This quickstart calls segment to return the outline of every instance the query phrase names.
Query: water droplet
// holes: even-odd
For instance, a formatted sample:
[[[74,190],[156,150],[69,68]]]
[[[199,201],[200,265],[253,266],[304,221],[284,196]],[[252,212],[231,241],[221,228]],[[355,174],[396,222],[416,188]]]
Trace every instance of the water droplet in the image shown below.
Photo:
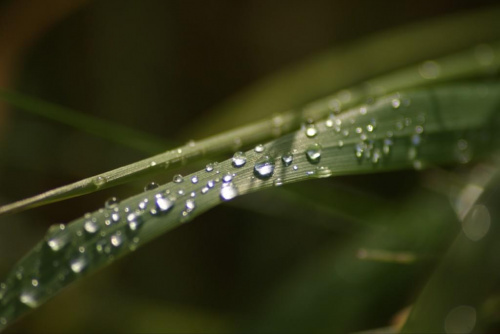
[[[117,247],[121,246],[123,239],[120,232],[118,231],[110,237],[110,241],[112,246]]]
[[[92,234],[96,233],[99,229],[99,227],[98,223],[94,220],[89,220],[84,223],[84,227],[85,231],[91,234]]]
[[[396,99],[392,99],[391,104],[394,109],[398,109],[401,105],[401,100],[398,98],[394,98]]]
[[[347,129],[343,131],[343,135],[346,137],[350,136],[349,135],[349,129],[348,131]]]
[[[215,186],[215,182],[213,180],[209,180],[207,183],[207,187],[209,188],[213,188]]]
[[[93,178],[93,181],[94,185],[98,187],[98,188],[104,185],[107,181],[105,177],[101,176],[96,176],[98,177]]]
[[[328,167],[324,166],[320,166],[316,168],[316,173],[315,173],[319,178],[323,178],[330,177],[332,174],[332,172]]]
[[[321,154],[322,148],[320,144],[316,143],[307,148],[305,153],[307,158],[309,162],[315,164],[319,162],[321,158]]]
[[[111,197],[105,201],[105,208],[108,209],[112,209],[118,205],[119,201],[117,198],[118,197]]]
[[[184,180],[183,176],[180,174],[176,174],[173,178],[173,182],[176,183],[182,183]]]
[[[295,165],[292,167],[294,171],[297,171],[298,170],[298,166],[296,165]]]
[[[214,166],[213,163],[208,163],[210,164],[207,164],[205,170],[207,171],[205,172],[210,172],[214,170]]]
[[[362,115],[366,115],[367,111],[367,108],[365,107],[361,107],[359,110],[360,114]]]
[[[281,178],[277,178],[277,179],[273,181],[273,185],[275,186],[279,186],[283,185],[283,180]]]
[[[244,166],[247,160],[245,153],[244,153],[240,151],[238,152],[237,152],[233,155],[232,162],[233,166],[237,168]]]
[[[260,153],[264,152],[265,149],[263,145],[262,144],[258,144],[254,149],[254,150],[256,153]]]
[[[233,177],[234,176],[230,173],[227,173],[222,179],[223,183],[228,183],[232,181]]]
[[[86,267],[88,263],[88,260],[86,256],[85,255],[81,255],[75,258],[70,261],[70,267],[73,272],[79,274],[77,273],[81,273]]]
[[[66,231],[65,225],[61,224],[57,225],[52,225],[49,229],[46,237],[47,245],[54,251],[58,251],[61,249],[68,243],[69,239],[69,235],[68,231]]]
[[[357,127],[355,130],[355,131],[357,134],[361,134],[363,131],[364,130],[360,127]]]
[[[153,190],[159,187],[159,185],[155,182],[151,182],[149,183],[144,187],[144,191],[148,191]]]
[[[187,199],[189,200],[186,200],[185,204],[185,208],[188,213],[194,210],[196,206],[195,203],[195,201],[191,199]]]
[[[412,145],[417,146],[419,146],[421,143],[421,136],[418,134],[414,134],[413,136],[412,134],[411,141]]]
[[[433,61],[426,61],[420,65],[419,70],[420,75],[425,79],[436,79],[439,75],[441,70],[440,66],[437,62]]]
[[[364,155],[365,145],[364,143],[359,143],[355,145],[355,155],[357,159],[362,159]]]
[[[381,156],[381,152],[379,148],[375,148],[373,151],[372,158],[372,163],[374,164],[378,164],[380,160]]]
[[[164,196],[160,194],[156,196],[155,201],[156,209],[153,214],[162,214],[166,213],[173,208],[173,207],[175,203],[173,199]]]
[[[231,183],[224,183],[221,188],[220,195],[221,199],[225,201],[231,200],[231,199],[235,198],[238,194],[238,189]]]
[[[415,128],[415,133],[417,134],[421,134],[423,133],[424,129],[421,125],[417,125]]]
[[[318,131],[315,125],[316,124],[308,124],[305,131],[306,135],[308,138],[312,138],[316,136],[318,133]]]
[[[345,143],[341,140],[339,140],[338,143],[339,148],[342,148],[344,144]]]
[[[39,304],[39,302],[36,290],[32,288],[24,290],[20,295],[19,298],[20,302],[26,305],[31,308],[36,308]]]
[[[116,211],[111,214],[111,220],[114,224],[115,223],[119,222],[120,218],[120,216],[118,212]],[[115,209],[117,209],[116,207]]]
[[[31,283],[33,287],[37,287],[39,284],[39,283],[38,279],[35,278],[31,280]]]
[[[134,213],[130,213],[127,217],[127,222],[128,226],[131,231],[137,231],[142,226],[143,222],[143,220],[140,214],[140,212],[136,212]]]
[[[153,167],[157,165],[158,164],[154,161],[151,161],[149,165],[151,167]]]
[[[146,210],[149,202],[150,201],[146,198],[142,200],[138,205],[139,210]]]
[[[196,175],[192,177],[191,180],[192,184],[197,184],[199,181],[198,177]]]
[[[275,167],[275,162],[273,158],[269,156],[264,156],[257,161],[256,162],[254,168],[254,172],[256,176],[262,179],[265,179],[270,177],[273,175]]]
[[[286,154],[282,156],[281,160],[282,160],[284,166],[290,166],[292,164],[293,160],[293,156],[292,152],[287,152]]]
[[[204,194],[206,194],[209,190],[209,188],[208,187],[204,187],[201,189],[201,193]]]

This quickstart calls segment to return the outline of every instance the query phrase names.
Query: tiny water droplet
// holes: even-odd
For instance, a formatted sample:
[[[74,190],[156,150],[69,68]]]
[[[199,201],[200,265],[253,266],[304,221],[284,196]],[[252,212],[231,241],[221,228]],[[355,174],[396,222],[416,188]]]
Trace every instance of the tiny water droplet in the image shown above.
[[[197,177],[196,175],[192,177],[191,180],[192,184],[197,184],[199,182],[198,175]]]
[[[109,197],[105,202],[105,208],[108,209],[112,209],[118,205],[119,201],[117,198],[118,197]]]
[[[355,155],[357,159],[362,159],[364,155],[365,145],[363,143],[359,143],[355,145]]]
[[[180,174],[176,174],[173,178],[173,182],[176,183],[182,183],[184,180],[183,176]]]
[[[157,165],[158,164],[154,161],[151,161],[149,165],[151,167],[153,167]]]
[[[215,186],[215,182],[213,180],[209,180],[207,183],[207,187],[209,188],[213,188]]]
[[[339,140],[338,143],[339,148],[342,148],[344,144],[345,143],[341,140]]]
[[[233,177],[231,173],[226,173],[228,174],[224,175],[222,179],[223,183],[228,183],[232,181]]]
[[[240,151],[238,152],[237,152],[233,155],[232,162],[233,166],[237,168],[244,166],[247,160],[245,153],[244,153]]]
[[[94,185],[98,187],[100,187],[104,185],[107,181],[105,177],[101,176],[98,176],[93,179],[93,181]]]
[[[258,144],[254,149],[254,150],[256,153],[260,153],[264,152],[265,149],[263,145],[262,144]]]
[[[254,166],[254,172],[256,176],[262,179],[265,179],[270,177],[273,175],[275,167],[275,162],[273,158],[269,156],[264,156],[257,161],[256,162]]]
[[[392,139],[388,138],[387,138],[385,139],[384,140],[382,150],[385,155],[389,155],[391,151],[392,145],[393,147],[393,143]]]
[[[310,124],[308,124],[305,131],[306,135],[308,138],[312,138],[316,136],[318,133],[318,131],[314,123]]]
[[[202,188],[201,191],[202,194],[206,194],[209,190],[209,188],[205,186],[205,187]]]
[[[378,164],[380,160],[381,156],[381,152],[379,148],[375,148],[373,151],[372,158],[372,163],[374,164]]]
[[[238,189],[231,183],[224,183],[221,188],[220,195],[221,199],[225,201],[231,200],[231,199],[235,198],[238,194]]]
[[[367,108],[365,107],[361,107],[359,111],[361,115],[366,115],[367,111]]]
[[[127,217],[127,222],[130,230],[133,231],[137,231],[142,226],[143,222],[142,218],[139,212],[134,212],[136,213],[130,213]]]
[[[210,164],[207,164],[205,170],[207,171],[205,172],[210,172],[214,170],[214,166],[213,163],[208,163]]]
[[[283,184],[283,180],[281,178],[277,178],[277,179],[273,181],[273,185],[276,186],[281,186]]]
[[[293,160],[293,156],[292,152],[287,152],[286,154],[282,156],[281,160],[282,160],[284,166],[290,166],[292,164]]]
[[[144,191],[148,191],[153,190],[159,187],[159,185],[155,182],[151,182],[149,183],[144,187]]]
[[[296,165],[295,165],[292,167],[294,171],[297,171],[298,170],[298,166]]]
[[[309,162],[315,164],[319,162],[321,158],[321,154],[322,148],[320,144],[316,143],[307,148],[305,153],[307,158]]]

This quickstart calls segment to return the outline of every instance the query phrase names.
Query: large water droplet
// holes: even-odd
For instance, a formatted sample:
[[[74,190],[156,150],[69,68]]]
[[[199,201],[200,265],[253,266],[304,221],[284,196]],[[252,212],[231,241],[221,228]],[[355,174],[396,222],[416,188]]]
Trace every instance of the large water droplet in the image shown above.
[[[58,251],[61,249],[68,243],[69,239],[69,234],[67,230],[66,232],[66,228],[65,225],[61,224],[57,225],[52,225],[49,229],[46,237],[47,245],[54,251]]]
[[[241,152],[237,152],[233,155],[232,162],[233,166],[238,168],[244,166],[247,160],[245,153]]]
[[[275,162],[273,158],[267,155],[262,157],[257,161],[256,162],[254,168],[254,172],[256,176],[262,179],[265,179],[270,177],[273,175],[275,167]]]
[[[226,201],[230,200],[234,198],[238,195],[238,191],[236,187],[231,183],[226,183],[222,185],[220,193],[220,196],[222,200]]]
[[[288,166],[290,166],[292,164],[293,160],[293,156],[292,152],[287,152],[289,153],[284,154],[281,159],[283,163],[283,165]]]
[[[265,149],[263,145],[262,144],[258,144],[254,149],[254,150],[256,153],[260,153],[264,152]]]
[[[316,143],[307,148],[305,153],[307,158],[309,162],[315,164],[319,162],[321,158],[321,154],[322,148],[320,144]]]
[[[160,194],[156,196],[155,200],[156,210],[151,213],[158,214],[164,214],[168,212],[168,211],[172,209],[175,203],[173,199],[164,196]]]

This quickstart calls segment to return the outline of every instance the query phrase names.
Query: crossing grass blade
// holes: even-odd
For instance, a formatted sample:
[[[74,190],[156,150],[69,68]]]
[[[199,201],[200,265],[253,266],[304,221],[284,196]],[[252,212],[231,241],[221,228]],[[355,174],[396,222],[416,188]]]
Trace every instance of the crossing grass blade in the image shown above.
[[[40,305],[70,283],[99,269],[167,231],[179,226],[215,206],[245,194],[298,181],[350,174],[382,172],[410,168],[419,169],[438,164],[465,163],[488,154],[498,142],[497,132],[500,85],[497,81],[470,81],[399,92],[381,97],[368,104],[337,113],[246,152],[185,177],[175,176],[173,182],[151,189],[118,203],[110,202],[104,208],[75,220],[67,225],[56,225],[49,229],[46,236],[9,274],[0,288],[0,325],[6,326],[24,314]]]

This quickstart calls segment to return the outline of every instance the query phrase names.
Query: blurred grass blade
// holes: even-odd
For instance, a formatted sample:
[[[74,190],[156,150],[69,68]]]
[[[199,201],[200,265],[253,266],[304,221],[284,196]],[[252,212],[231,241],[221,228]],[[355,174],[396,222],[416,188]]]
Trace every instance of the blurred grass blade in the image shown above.
[[[47,102],[15,92],[0,89],[0,99],[15,107],[54,121],[62,123],[75,128],[79,130],[124,146],[149,154],[154,154],[163,151],[168,144],[168,141],[153,136],[127,127],[100,119],[51,103]]]
[[[498,288],[500,262],[498,256],[498,236],[500,232],[498,221],[500,214],[498,208],[499,184],[500,178],[498,161],[490,166],[482,164],[472,175],[470,184],[464,187],[461,195],[462,200],[456,202],[456,210],[462,226],[461,232],[433,273],[418,298],[401,333],[431,333],[442,332],[451,333],[490,332],[488,321],[494,311],[488,303],[490,298]]]
[[[374,77],[412,65],[422,61],[438,58],[478,44],[486,43],[500,38],[500,7],[488,7],[474,12],[457,13],[446,17],[440,17],[423,22],[414,23],[395,29],[379,32],[343,46],[335,46],[328,50],[256,83],[208,112],[206,117],[202,117],[186,132],[187,136],[204,136],[259,119],[267,117],[278,111],[288,110],[305,104],[344,88],[354,85]],[[239,118],[231,117],[237,109]]]
[[[433,164],[464,162],[484,154],[497,144],[498,108],[500,97],[500,84],[495,82],[455,84],[405,92],[380,98],[371,105],[353,109],[279,138],[255,149],[185,177],[175,176],[174,182],[149,190],[118,203],[109,203],[97,212],[87,214],[67,225],[56,225],[49,229],[44,241],[40,242],[11,272],[0,288],[0,323],[4,326],[41,304],[71,282],[104,266],[163,233],[188,221],[220,203],[248,193],[293,182],[336,175],[381,172],[405,168],[421,168]]]
[[[300,111],[291,111],[279,114],[272,118],[258,122],[202,140],[197,143],[193,142],[181,147],[123,167],[64,186],[0,207],[0,214],[12,213],[73,197],[79,196],[127,182],[141,176],[163,170],[172,164],[189,160],[205,155],[227,152],[231,150],[235,150],[243,146],[265,141],[296,129],[305,120],[319,120],[334,112],[339,112],[367,100],[402,89],[424,86],[438,82],[447,82],[463,78],[486,77],[490,76],[500,67],[500,57],[495,57],[495,54],[500,54],[500,41],[486,45],[482,45],[433,61],[427,61],[419,65],[400,70],[388,75],[376,78],[347,90],[343,90],[328,97],[307,105]]]

